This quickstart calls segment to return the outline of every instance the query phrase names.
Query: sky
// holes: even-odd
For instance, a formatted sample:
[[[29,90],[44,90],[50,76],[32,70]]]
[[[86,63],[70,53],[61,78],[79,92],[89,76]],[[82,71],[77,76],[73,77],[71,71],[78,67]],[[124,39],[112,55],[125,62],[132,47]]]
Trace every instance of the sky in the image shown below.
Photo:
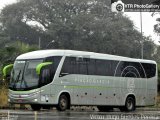
[[[151,14],[152,13],[146,12],[142,12],[142,30],[144,35],[147,36],[151,36],[155,43],[160,45],[160,43],[157,41],[160,41],[160,36],[158,36],[154,33],[153,28],[154,24],[158,23],[156,21],[157,16],[152,17]],[[140,26],[140,13],[138,12],[127,12],[123,14],[127,15],[127,16],[132,20],[137,30],[141,31],[140,28],[141,24]],[[0,10],[4,8],[2,7],[4,7],[9,4],[15,3],[17,0],[0,0]]]
[[[1,10],[4,6],[5,8],[5,5],[11,4],[16,2],[18,0],[0,0],[0,8]]]
[[[156,21],[157,17],[160,17],[158,16],[153,16],[152,18],[151,14],[153,13],[147,12],[142,12],[142,31],[145,36],[151,36],[155,43],[160,45],[160,43],[157,41],[160,41],[160,37],[158,36],[156,36],[158,35],[154,33],[154,26],[157,22]],[[140,12],[128,12],[124,13],[126,15],[132,20],[137,30],[141,31],[140,26],[141,28],[140,19]]]

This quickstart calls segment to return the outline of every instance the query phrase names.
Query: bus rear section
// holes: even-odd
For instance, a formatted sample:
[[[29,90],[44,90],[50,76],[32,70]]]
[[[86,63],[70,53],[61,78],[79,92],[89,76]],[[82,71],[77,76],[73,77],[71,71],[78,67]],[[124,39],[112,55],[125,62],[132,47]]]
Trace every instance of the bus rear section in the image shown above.
[[[100,111],[106,111],[110,110],[114,108],[120,108],[121,111],[134,111],[138,107],[155,105],[156,98],[157,94],[157,69],[155,61],[136,60],[128,59],[127,58],[118,60],[106,58],[102,58],[94,55],[94,58],[85,58],[79,57],[67,56],[64,61],[60,74],[59,81],[61,81],[60,86],[62,86],[63,91],[68,91],[71,97],[71,105],[90,105],[97,106]]]

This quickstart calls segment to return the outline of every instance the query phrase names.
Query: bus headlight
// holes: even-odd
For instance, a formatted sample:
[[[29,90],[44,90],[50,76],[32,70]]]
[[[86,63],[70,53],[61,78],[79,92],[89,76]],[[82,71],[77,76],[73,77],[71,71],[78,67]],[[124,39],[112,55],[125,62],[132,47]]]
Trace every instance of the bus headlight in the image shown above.
[[[35,99],[33,100],[36,102],[39,100]]]

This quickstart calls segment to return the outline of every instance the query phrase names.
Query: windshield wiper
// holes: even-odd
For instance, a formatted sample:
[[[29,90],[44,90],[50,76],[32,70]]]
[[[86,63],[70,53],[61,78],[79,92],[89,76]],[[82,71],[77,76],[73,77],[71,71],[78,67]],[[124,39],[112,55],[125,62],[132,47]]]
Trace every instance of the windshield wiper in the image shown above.
[[[22,87],[22,83],[23,81],[26,88],[28,87],[27,83],[24,78],[24,71],[26,70],[23,70],[21,82],[20,86]],[[25,66],[26,66],[26,65],[25,64]],[[24,68],[25,68],[25,67],[24,66]]]
[[[21,70],[20,70],[17,76],[15,81],[14,82],[13,88],[17,87],[16,86],[16,82],[17,83],[21,80],[19,80],[21,72]]]

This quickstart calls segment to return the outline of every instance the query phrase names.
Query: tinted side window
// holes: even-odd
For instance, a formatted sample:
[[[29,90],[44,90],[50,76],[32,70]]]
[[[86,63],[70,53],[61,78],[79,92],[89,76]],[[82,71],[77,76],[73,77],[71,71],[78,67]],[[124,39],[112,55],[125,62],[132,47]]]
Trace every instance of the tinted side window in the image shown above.
[[[93,59],[89,59],[91,60],[88,62],[88,74],[91,75],[95,75],[110,76],[114,76],[115,70],[117,66],[118,62],[119,61],[105,60]]]
[[[60,56],[53,56],[51,57],[47,57],[45,60],[45,62],[54,62],[52,64],[43,68],[43,70],[41,74],[41,79],[40,77],[41,81],[40,85],[42,85],[47,84],[52,82],[54,76],[60,61],[62,57]]]
[[[106,61],[104,60],[98,60],[97,58],[96,63],[96,75],[99,75],[106,76]]]
[[[156,72],[156,65],[155,64],[143,63],[142,64],[142,65],[145,71],[147,78],[150,78],[155,76]]]
[[[118,61],[107,60],[93,59],[85,58],[81,59],[83,58],[70,57],[66,57],[66,58],[63,65],[61,72],[61,73],[78,74],[89,75],[93,75],[110,76],[114,76],[115,70],[118,63]]]
[[[71,61],[69,57],[66,57],[63,64],[62,68],[61,73],[67,73],[71,74],[71,69],[73,69],[70,64],[71,64]]]
[[[95,75],[95,74],[96,70],[95,72],[96,68],[95,63],[95,59],[90,59],[88,63],[88,74],[91,75]]]
[[[64,60],[63,66],[61,72],[62,73],[77,74],[82,74],[87,75],[87,63],[86,59],[81,59],[74,57],[66,57],[65,62]]]
[[[41,71],[40,76],[39,87],[46,85],[52,82],[53,78],[55,74],[54,75],[55,71],[53,69],[53,65],[46,65],[48,66],[44,66]]]
[[[53,62],[52,67],[53,71],[56,72],[58,66],[62,57],[60,56],[54,56],[52,57],[47,57],[45,60],[45,62]]]
[[[44,71],[41,72],[41,76],[40,80],[41,78],[40,82],[40,86],[42,86],[52,82],[53,76],[52,70],[48,68],[47,70],[46,68],[42,70]]]
[[[62,57],[54,57],[53,66],[54,64],[54,69],[56,70],[59,64]]]
[[[145,74],[143,69],[140,63],[136,62],[129,62],[121,61],[117,69],[116,74],[117,77],[130,77],[141,78],[145,78]]]
[[[87,75],[87,63],[86,59],[81,60],[83,61],[76,61],[76,66],[78,69],[78,74],[82,74]]]
[[[114,76],[115,72],[118,62],[118,61],[107,60],[106,63],[106,75],[109,76]]]
[[[150,78],[155,76],[156,72],[156,66],[155,64],[141,63],[143,64],[136,62],[129,62],[121,61],[119,64],[119,61],[107,60],[94,59],[90,59],[86,58],[84,59],[73,57],[66,57],[62,68],[61,73],[77,74],[92,75],[112,76],[123,77],[127,77],[142,78],[146,78],[144,77]],[[143,69],[142,67],[143,65]]]

